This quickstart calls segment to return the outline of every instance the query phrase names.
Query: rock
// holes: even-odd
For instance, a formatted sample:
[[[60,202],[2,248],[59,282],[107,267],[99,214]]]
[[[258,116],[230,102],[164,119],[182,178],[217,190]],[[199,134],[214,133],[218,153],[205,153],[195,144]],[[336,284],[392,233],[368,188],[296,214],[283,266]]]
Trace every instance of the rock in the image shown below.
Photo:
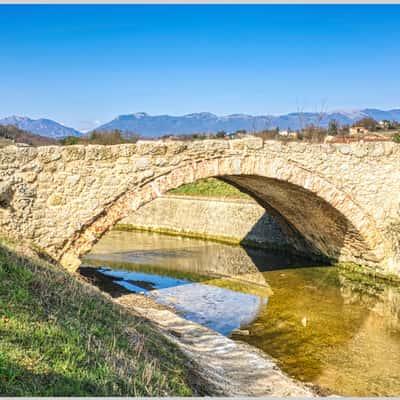
[[[350,154],[352,151],[351,146],[350,146],[346,144],[342,145],[340,145],[339,148],[340,153],[341,153],[345,155]]]
[[[334,141],[335,140],[335,136],[329,135],[324,139],[324,143],[330,143]]]
[[[136,168],[139,170],[144,170],[150,167],[151,163],[150,159],[146,157],[141,157],[143,158],[138,158],[136,161]]]
[[[8,206],[10,204],[12,196],[12,184],[9,182],[0,182],[0,207],[4,208]]]
[[[56,206],[63,205],[65,204],[65,200],[62,195],[54,193],[48,199],[47,204],[50,206]]]
[[[245,144],[248,149],[252,149],[254,150],[259,149],[263,147],[263,142],[262,138],[252,137],[246,138],[245,143]]]
[[[238,329],[234,329],[231,333],[233,335],[248,336],[250,334],[249,330],[247,330],[236,328]]]

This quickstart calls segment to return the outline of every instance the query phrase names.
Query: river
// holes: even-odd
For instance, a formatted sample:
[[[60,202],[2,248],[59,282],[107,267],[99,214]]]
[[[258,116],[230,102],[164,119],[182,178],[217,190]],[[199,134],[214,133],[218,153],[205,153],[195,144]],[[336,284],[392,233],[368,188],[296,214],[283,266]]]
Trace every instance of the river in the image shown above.
[[[400,288],[331,266],[316,266],[305,260],[260,249],[229,245],[208,241],[136,231],[131,232],[111,231],[102,238],[85,259],[83,263],[98,266],[98,272],[124,291],[140,293],[174,309],[185,318],[199,323],[226,335],[257,347],[276,359],[280,367],[294,378],[317,385],[323,393],[350,396],[400,396]]]

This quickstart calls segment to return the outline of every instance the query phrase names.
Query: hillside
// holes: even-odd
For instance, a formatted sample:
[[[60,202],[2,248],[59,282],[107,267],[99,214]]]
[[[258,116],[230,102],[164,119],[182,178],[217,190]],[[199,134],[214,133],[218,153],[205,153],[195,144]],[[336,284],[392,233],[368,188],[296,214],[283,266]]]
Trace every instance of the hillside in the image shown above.
[[[182,396],[191,394],[183,357],[180,352],[149,323],[111,302],[103,293],[76,277],[42,260],[26,246],[14,244],[1,238],[0,243],[0,396]]]
[[[17,127],[22,130],[30,132],[35,134],[44,136],[49,137],[55,139],[61,139],[68,136],[72,136],[79,137],[82,135],[81,132],[69,127],[67,127],[59,123],[52,120],[43,118],[34,120],[27,117],[12,116],[0,119],[0,125],[12,125]]]
[[[28,144],[34,146],[55,145],[59,144],[57,140],[48,137],[42,136],[25,131],[11,125],[0,125],[0,147],[8,144],[19,143],[23,143]]]

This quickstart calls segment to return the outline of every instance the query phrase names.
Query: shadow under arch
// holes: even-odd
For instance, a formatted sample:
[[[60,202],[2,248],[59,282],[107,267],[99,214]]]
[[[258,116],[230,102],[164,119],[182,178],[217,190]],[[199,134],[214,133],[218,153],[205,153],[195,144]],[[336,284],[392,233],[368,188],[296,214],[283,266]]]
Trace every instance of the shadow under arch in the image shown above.
[[[251,175],[220,176],[219,179],[234,186],[254,199],[265,209],[267,213],[273,216],[285,234],[289,237],[291,246],[295,252],[309,257],[315,260],[327,262],[342,259],[362,260],[371,250],[359,231],[344,215],[325,200],[308,190],[293,184],[273,178]],[[252,231],[257,229],[257,223],[251,230],[242,242],[246,243],[247,237],[251,237]]]
[[[291,162],[284,162],[278,159],[271,160],[260,156],[248,156],[244,157],[229,157],[210,159],[187,163],[176,167],[164,174],[147,180],[122,194],[91,221],[89,222],[66,243],[60,254],[60,263],[69,269],[75,270],[80,264],[80,257],[87,253],[103,234],[114,226],[117,222],[142,206],[172,189],[203,178],[216,177],[234,185],[249,194],[270,213],[274,215],[284,230],[292,236],[299,249],[304,249],[306,253],[331,259],[369,264],[377,263],[383,259],[382,239],[371,217],[357,204],[352,200],[351,195],[336,187],[326,179],[315,173],[306,170]]]

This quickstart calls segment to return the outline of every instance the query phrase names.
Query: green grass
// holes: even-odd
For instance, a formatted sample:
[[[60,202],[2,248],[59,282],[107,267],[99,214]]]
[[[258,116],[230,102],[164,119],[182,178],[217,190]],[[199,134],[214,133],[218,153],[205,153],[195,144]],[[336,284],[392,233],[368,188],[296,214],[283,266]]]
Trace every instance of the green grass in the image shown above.
[[[194,183],[183,185],[176,189],[171,190],[169,193],[177,195],[196,196],[216,197],[229,198],[233,198],[250,199],[250,196],[242,192],[233,186],[215,178],[208,178],[195,181]]]
[[[118,306],[96,289],[58,268],[38,259],[32,253],[27,257],[16,253],[14,248],[0,240],[0,396],[7,396],[183,396],[192,394],[185,366],[185,360],[175,346],[164,338],[151,324]]]

